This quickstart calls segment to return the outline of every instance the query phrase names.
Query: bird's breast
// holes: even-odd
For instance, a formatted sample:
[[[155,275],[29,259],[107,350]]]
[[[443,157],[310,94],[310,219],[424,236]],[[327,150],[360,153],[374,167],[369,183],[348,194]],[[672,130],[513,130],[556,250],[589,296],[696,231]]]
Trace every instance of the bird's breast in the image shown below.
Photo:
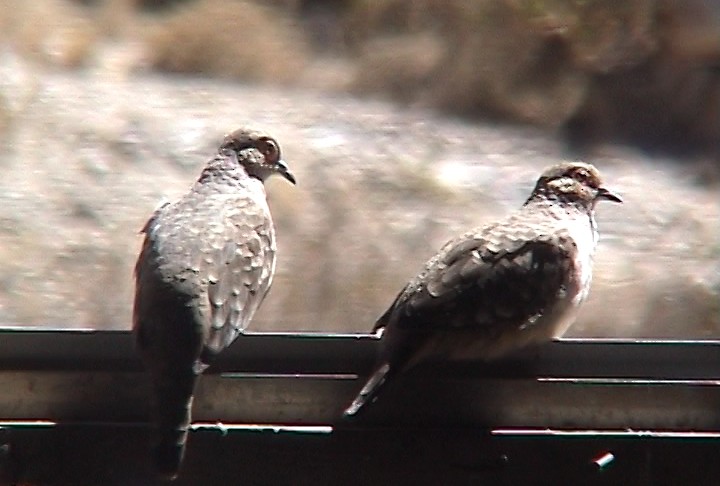
[[[574,305],[579,305],[587,298],[592,278],[592,270],[594,254],[598,239],[598,234],[592,217],[585,217],[572,220],[567,226],[567,230],[570,236],[575,243],[576,251],[573,257],[574,284],[570,292]]]

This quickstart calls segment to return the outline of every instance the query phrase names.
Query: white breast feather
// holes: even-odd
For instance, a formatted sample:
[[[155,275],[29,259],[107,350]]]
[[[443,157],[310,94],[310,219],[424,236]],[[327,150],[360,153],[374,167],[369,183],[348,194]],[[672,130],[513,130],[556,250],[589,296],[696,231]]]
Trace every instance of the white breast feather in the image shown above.
[[[576,274],[578,278],[579,290],[573,299],[573,304],[578,305],[584,301],[587,296],[592,278],[592,271],[593,257],[598,239],[598,234],[595,223],[594,218],[588,218],[584,215],[576,218],[569,222],[566,226],[571,237],[576,245],[577,251],[575,256]]]

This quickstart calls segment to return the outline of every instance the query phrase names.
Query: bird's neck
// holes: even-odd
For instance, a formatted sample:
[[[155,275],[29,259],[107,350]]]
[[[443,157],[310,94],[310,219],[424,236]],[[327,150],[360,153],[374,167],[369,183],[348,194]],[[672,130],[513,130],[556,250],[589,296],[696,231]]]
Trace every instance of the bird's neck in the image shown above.
[[[522,209],[522,213],[535,215],[532,217],[537,217],[537,214],[541,214],[552,220],[561,221],[573,220],[581,224],[587,224],[593,232],[596,232],[596,224],[594,218],[594,213],[593,208],[577,200],[567,200],[555,198],[541,197],[533,195],[525,203]]]
[[[250,184],[250,177],[245,169],[237,162],[237,158],[227,154],[218,154],[211,160],[206,165],[196,183],[202,186],[221,186],[236,187],[240,185],[244,187]]]
[[[555,206],[569,212],[577,211],[581,213],[590,215],[592,212],[592,203],[573,194],[560,194],[550,191],[540,191],[536,190],[527,200],[523,206]]]

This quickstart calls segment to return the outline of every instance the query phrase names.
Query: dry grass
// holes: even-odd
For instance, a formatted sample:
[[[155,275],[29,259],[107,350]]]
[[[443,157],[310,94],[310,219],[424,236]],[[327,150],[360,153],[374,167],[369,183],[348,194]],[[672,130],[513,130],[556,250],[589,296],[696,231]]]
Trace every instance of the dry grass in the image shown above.
[[[440,61],[445,56],[443,40],[431,34],[407,34],[373,39],[365,44],[358,59],[352,89],[361,93],[385,93],[394,99],[402,101],[412,101],[417,98],[419,93],[433,85],[433,78]]]
[[[349,10],[344,25],[350,26],[349,46],[359,59],[354,87],[357,92],[382,94],[403,102],[418,102],[447,111],[474,116],[493,116],[563,130],[582,143],[617,138],[655,148],[708,149],[716,154],[720,141],[719,105],[720,79],[713,75],[720,55],[720,7],[710,2],[682,2],[647,0],[614,1],[598,0],[424,0],[412,2],[397,0],[363,0]]]
[[[71,68],[82,66],[88,62],[100,35],[88,12],[83,8],[63,0],[40,0],[28,2],[17,2],[10,0],[2,0],[0,10],[0,39],[20,54],[37,62]]]
[[[302,70],[307,60],[307,52],[300,30],[278,11],[245,1],[199,0],[183,6],[158,21],[144,38],[145,49],[151,65],[161,71],[209,74],[243,80],[282,83],[292,83]]]
[[[574,115],[585,98],[592,74],[640,63],[651,53],[654,45],[650,33],[653,13],[649,1],[611,2],[568,0],[531,1],[527,0],[434,1],[410,2],[369,0],[360,3],[352,12],[349,24],[354,30],[353,44],[362,53],[357,86],[362,92],[371,89],[387,92],[396,99],[424,100],[431,105],[462,113],[488,113],[545,126],[559,127]],[[377,43],[390,31],[395,32],[394,42]],[[427,41],[430,31],[432,42]]]
[[[177,1],[110,0],[86,2],[67,0],[38,0],[30,2],[0,1],[0,40],[21,56],[62,68],[109,67],[121,74],[148,67],[159,71],[224,77],[244,81],[308,86],[320,90],[349,90],[366,95],[381,95],[405,103],[420,103],[449,112],[475,116],[492,116],[565,131],[580,140],[622,137],[651,146],[667,143],[715,150],[720,146],[720,79],[716,74],[720,50],[720,8],[714,2],[661,0],[350,0],[331,2],[284,0],[189,0]]]
[[[128,70],[148,65],[161,71],[212,75],[244,80],[293,83],[307,62],[308,52],[301,30],[281,11],[248,1],[196,0],[151,13],[143,13],[133,0],[110,0],[89,6],[66,0],[38,0],[31,2],[13,2],[13,7],[0,9],[1,40],[21,55],[42,64],[73,68],[104,63],[104,45],[110,43],[139,44],[143,53]]]

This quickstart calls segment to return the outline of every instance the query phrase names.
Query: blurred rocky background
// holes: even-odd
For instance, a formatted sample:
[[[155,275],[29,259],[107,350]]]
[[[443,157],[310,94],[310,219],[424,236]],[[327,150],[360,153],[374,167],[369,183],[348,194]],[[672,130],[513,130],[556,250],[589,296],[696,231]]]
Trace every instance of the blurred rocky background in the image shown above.
[[[508,213],[524,201],[542,168],[561,159],[583,159],[600,167],[609,185],[625,197],[625,205],[602,205],[597,214],[602,235],[591,297],[569,336],[720,338],[720,3],[713,0],[276,0],[272,1],[208,0],[0,0],[0,323],[5,325],[127,329],[130,325],[134,262],[141,240],[138,231],[161,200],[179,197],[190,185],[224,133],[244,124],[261,126],[276,136],[300,183],[293,188],[280,179],[267,184],[279,238],[278,276],[252,330],[366,331],[425,260],[453,235]]]

